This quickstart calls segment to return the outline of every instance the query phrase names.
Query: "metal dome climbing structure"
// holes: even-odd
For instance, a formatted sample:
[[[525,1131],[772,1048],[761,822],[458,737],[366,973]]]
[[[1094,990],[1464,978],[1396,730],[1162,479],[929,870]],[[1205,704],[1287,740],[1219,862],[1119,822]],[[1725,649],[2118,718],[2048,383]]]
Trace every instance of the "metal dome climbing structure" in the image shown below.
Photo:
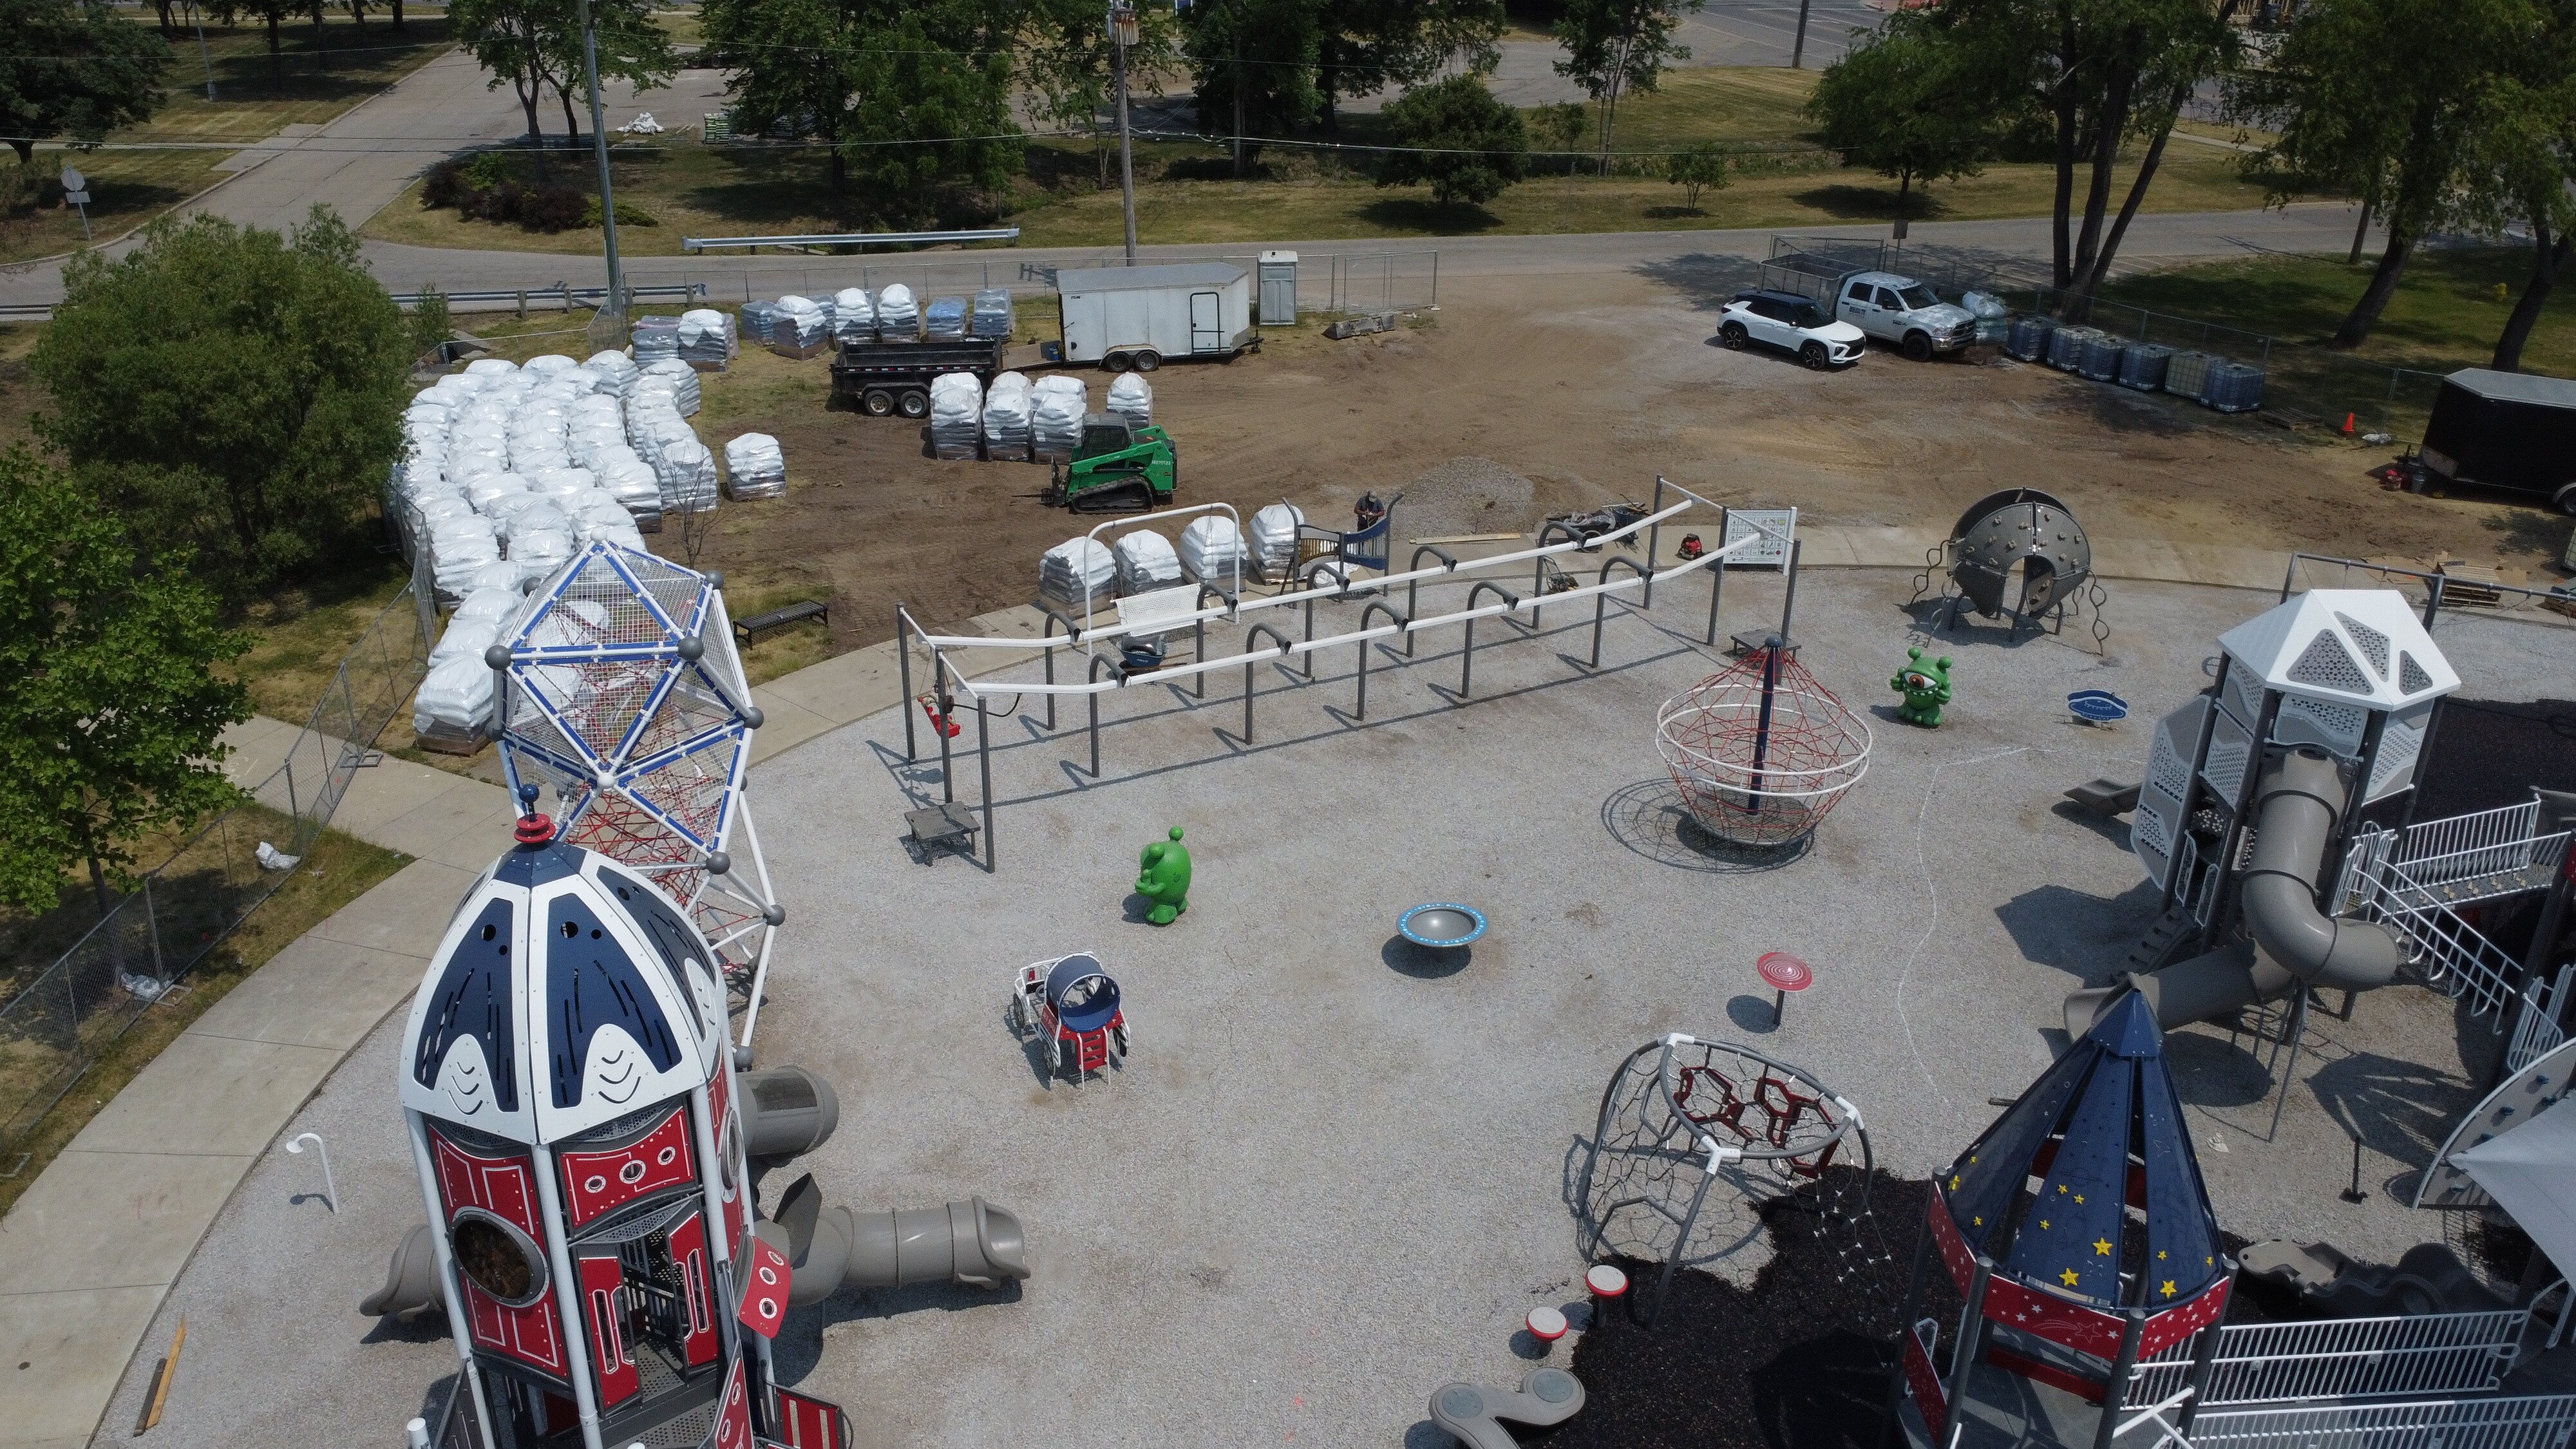
[[[716,951],[730,992],[745,1002],[741,1040],[751,1041],[774,934],[785,915],[775,899],[742,787],[754,731],[763,723],[739,664],[721,594],[721,578],[604,542],[594,542],[549,576],[488,657],[504,674],[501,753],[514,792],[532,784],[554,794],[565,840],[634,869],[685,911]]]

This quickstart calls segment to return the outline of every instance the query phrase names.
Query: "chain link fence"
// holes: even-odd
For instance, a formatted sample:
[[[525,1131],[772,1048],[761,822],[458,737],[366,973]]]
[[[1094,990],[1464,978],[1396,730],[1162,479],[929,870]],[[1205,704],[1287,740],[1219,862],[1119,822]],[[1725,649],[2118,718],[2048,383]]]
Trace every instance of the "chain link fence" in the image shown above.
[[[674,285],[698,289],[708,306],[724,307],[791,294],[826,299],[841,288],[858,287],[874,293],[899,282],[921,300],[996,288],[1026,295],[1053,293],[1059,270],[1122,267],[1122,252],[1060,263],[1023,260],[1003,251],[880,259],[817,257],[811,265],[749,264],[714,275],[674,274]],[[1406,310],[1437,305],[1439,252],[1431,249],[1299,254],[1299,309],[1301,313],[1343,314]],[[1256,253],[1218,258],[1257,276]]]
[[[435,618],[424,609],[427,581],[416,569],[414,579],[373,621],[340,666],[308,722],[272,773],[242,788],[242,800],[187,839],[67,951],[0,1003],[0,1151],[13,1153],[93,1061],[154,1002],[161,999],[293,873],[263,866],[258,857],[263,841],[285,855],[303,856],[331,818],[358,768],[374,762],[373,743],[423,679]]]

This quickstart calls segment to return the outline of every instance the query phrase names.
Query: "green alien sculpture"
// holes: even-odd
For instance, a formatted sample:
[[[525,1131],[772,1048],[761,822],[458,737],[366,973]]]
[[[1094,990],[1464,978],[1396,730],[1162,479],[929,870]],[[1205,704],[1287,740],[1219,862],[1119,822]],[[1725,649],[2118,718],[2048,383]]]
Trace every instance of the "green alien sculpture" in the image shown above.
[[[1908,723],[1928,728],[1939,727],[1942,707],[1952,700],[1952,685],[1949,675],[1952,660],[1945,655],[1925,665],[1921,648],[1908,648],[1908,665],[1900,669],[1891,680],[1891,688],[1901,693],[1905,701],[1897,711],[1898,718]]]
[[[1156,842],[1144,847],[1140,859],[1141,870],[1133,889],[1153,903],[1146,918],[1157,926],[1170,924],[1188,908],[1187,895],[1191,883],[1192,867],[1189,853],[1180,843],[1184,831],[1176,826],[1170,830],[1168,842]]]

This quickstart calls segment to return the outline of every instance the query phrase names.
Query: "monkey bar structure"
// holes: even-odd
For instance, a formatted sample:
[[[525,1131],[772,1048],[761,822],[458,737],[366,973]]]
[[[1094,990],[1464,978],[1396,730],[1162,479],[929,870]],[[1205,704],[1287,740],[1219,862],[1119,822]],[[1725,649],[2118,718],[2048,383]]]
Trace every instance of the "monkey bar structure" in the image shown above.
[[[1695,523],[1713,514],[1714,538],[1728,539],[1730,510],[1658,476],[1649,513],[1589,541],[1571,537],[1489,557],[1460,560],[1435,544],[1418,545],[1406,570],[1358,580],[1333,560],[1317,560],[1302,575],[1302,587],[1253,599],[1212,584],[1189,583],[1119,600],[1119,623],[1080,622],[1048,609],[1044,633],[1033,639],[932,634],[900,603],[896,609],[903,697],[915,699],[912,671],[915,646],[929,653],[934,695],[930,702],[941,763],[943,803],[955,804],[954,739],[961,700],[973,701],[985,870],[996,868],[989,697],[1035,695],[1046,699],[1046,730],[1055,730],[1058,695],[1086,700],[1090,777],[1100,778],[1100,697],[1129,687],[1189,682],[1203,700],[1207,674],[1239,668],[1245,671],[1243,744],[1253,741],[1256,665],[1302,658],[1308,682],[1319,651],[1356,646],[1360,657],[1352,718],[1366,719],[1369,648],[1379,640],[1403,639],[1408,655],[1421,633],[1457,625],[1464,637],[1456,703],[1470,699],[1477,620],[1513,615],[1535,634],[1543,605],[1595,604],[1590,668],[1597,668],[1610,599],[1634,593],[1639,607],[1651,609],[1656,585],[1701,571],[1710,579],[1704,642],[1715,645],[1728,563],[1773,542],[1787,549],[1789,596],[1794,599],[1799,549],[1793,537],[1747,517],[1754,530],[1670,568],[1657,566],[1661,528],[1687,516]],[[1130,671],[1119,643],[1140,633],[1166,633],[1191,629],[1198,646],[1192,661]],[[1043,679],[971,677],[956,656],[976,650],[1006,650],[1042,656]],[[1579,583],[1555,561],[1564,554],[1635,542],[1642,535],[1646,559],[1618,556],[1604,560],[1591,583]],[[1470,584],[1466,607],[1424,618],[1418,613],[1419,589],[1425,582]],[[1364,603],[1359,627],[1324,637],[1315,636],[1317,602]],[[1245,627],[1244,648],[1210,658],[1205,635],[1211,623]],[[1209,503],[1118,520],[1129,527],[1233,510]],[[1079,655],[1083,677],[1059,679],[1055,655],[1062,649]],[[904,758],[919,760],[918,723],[906,708]],[[1298,616],[1273,613],[1286,608],[1302,613],[1304,638],[1291,638],[1285,630]],[[1528,593],[1515,591],[1527,568]]]

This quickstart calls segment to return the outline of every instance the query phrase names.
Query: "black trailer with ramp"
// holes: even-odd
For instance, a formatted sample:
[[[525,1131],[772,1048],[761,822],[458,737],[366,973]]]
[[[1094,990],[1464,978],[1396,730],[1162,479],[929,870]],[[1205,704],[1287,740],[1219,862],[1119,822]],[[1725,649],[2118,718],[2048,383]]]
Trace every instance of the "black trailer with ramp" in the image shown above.
[[[2453,373],[2442,382],[2418,453],[2424,472],[2454,484],[2471,484],[2542,496],[2563,513],[2576,514],[2576,381],[2474,368]]]

